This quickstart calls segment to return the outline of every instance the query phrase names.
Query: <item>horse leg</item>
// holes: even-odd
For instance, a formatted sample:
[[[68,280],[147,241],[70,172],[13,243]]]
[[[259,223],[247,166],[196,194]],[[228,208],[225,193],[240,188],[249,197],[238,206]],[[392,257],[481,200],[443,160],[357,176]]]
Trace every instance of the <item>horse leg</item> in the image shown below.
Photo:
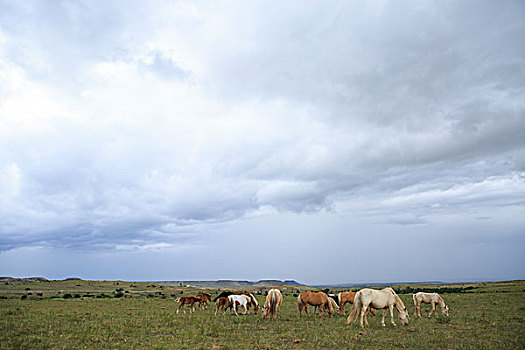
[[[391,322],[393,326],[397,326],[396,325],[394,321],[394,310],[393,312],[394,306],[392,305],[390,305],[389,308],[391,316]]]
[[[345,308],[346,301],[342,301],[340,307],[341,310],[343,314],[344,317],[345,315],[345,311],[344,306]]]
[[[433,302],[431,303],[432,307],[431,311],[428,316],[430,318],[433,312],[434,313],[436,309],[436,304]]]
[[[363,305],[361,309],[361,313],[360,324],[363,329],[364,327],[363,320],[365,319],[367,325],[368,327],[368,323],[366,319],[366,306]]]
[[[383,309],[383,314],[381,322],[381,325],[384,327],[386,327],[385,322],[386,313],[386,309],[387,308]]]

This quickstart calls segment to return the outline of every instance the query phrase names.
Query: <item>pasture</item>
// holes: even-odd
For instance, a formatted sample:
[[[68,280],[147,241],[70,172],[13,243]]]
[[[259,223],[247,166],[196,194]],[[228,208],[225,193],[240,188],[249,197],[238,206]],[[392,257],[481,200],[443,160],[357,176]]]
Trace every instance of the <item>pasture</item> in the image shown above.
[[[380,327],[380,313],[375,317],[369,316],[370,327],[362,331],[357,322],[347,326],[345,316],[337,315],[330,317],[299,317],[296,293],[306,289],[292,287],[283,292],[284,300],[278,311],[277,320],[262,320],[261,314],[242,316],[214,316],[215,306],[211,303],[207,310],[199,310],[191,314],[174,313],[179,305],[175,301],[176,297],[194,295],[207,290],[214,298],[219,291],[154,285],[129,282],[65,281],[0,286],[0,349],[100,349],[152,348],[157,349],[311,349],[379,348],[486,349],[512,349],[525,348],[525,281],[518,281],[470,285],[474,288],[458,293],[441,294],[451,309],[449,318],[444,318],[438,307],[438,317],[426,318],[430,309],[429,305],[421,305],[422,320],[413,317],[414,307],[411,294],[399,294],[410,313],[410,325],[402,326],[395,315],[398,326],[393,328],[388,321],[386,327]],[[260,305],[264,304],[264,295],[256,295]],[[397,286],[402,290],[407,286]],[[347,315],[350,308],[347,304]]]

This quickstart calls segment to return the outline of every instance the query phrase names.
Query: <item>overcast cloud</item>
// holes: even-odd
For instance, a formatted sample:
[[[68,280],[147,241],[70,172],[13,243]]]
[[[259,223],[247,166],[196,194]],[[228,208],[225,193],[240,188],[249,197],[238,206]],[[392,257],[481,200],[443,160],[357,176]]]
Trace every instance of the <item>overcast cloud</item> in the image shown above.
[[[525,5],[519,1],[333,1],[220,1],[110,1],[0,1],[0,275],[101,278],[138,280],[291,278],[307,283],[410,280],[456,280],[525,278],[525,102]]]

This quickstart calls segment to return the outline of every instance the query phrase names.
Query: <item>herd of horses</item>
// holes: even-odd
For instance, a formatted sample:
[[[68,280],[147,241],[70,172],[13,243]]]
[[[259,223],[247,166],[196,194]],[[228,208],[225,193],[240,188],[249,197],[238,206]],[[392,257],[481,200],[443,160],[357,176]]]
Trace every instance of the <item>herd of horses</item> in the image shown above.
[[[308,316],[308,306],[314,306],[314,315],[322,316],[324,314],[330,316],[334,314],[345,314],[345,304],[350,303],[352,307],[347,320],[348,325],[359,318],[361,327],[368,326],[367,313],[376,314],[376,310],[383,310],[381,324],[384,328],[387,310],[389,311],[392,325],[396,326],[394,319],[394,308],[398,312],[401,323],[408,326],[409,314],[403,302],[392,288],[388,287],[380,290],[365,288],[357,292],[342,292],[335,295],[318,292],[303,292],[297,298],[297,302],[300,318],[303,310]],[[243,315],[249,314],[249,310],[252,306],[256,315],[260,306],[252,293],[243,293],[223,292],[213,300],[216,306],[215,315],[219,317],[219,310],[225,315],[227,310],[238,316],[239,312]],[[430,318],[433,313],[437,316],[436,305],[440,306],[443,316],[449,317],[449,308],[438,293],[429,293],[419,292],[412,295],[415,309],[414,316],[421,318],[420,304],[431,304],[432,308],[428,316]],[[278,309],[284,299],[279,289],[270,289],[262,309],[262,318],[271,318],[276,319]],[[199,308],[205,309],[211,300],[211,295],[207,293],[202,293],[195,296],[181,297],[175,301],[180,302],[177,312],[182,309],[185,314],[184,305],[189,305],[190,312],[194,312],[197,304]]]

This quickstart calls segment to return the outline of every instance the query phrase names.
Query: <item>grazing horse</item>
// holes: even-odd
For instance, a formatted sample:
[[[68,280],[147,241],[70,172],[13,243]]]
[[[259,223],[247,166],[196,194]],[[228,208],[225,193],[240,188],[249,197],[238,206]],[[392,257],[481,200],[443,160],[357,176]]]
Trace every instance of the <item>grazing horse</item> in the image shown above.
[[[188,297],[181,297],[176,300],[176,302],[180,302],[180,304],[176,312],[177,314],[182,307],[182,309],[185,314],[184,305],[186,304],[190,304],[190,313],[195,311],[195,303],[199,302],[200,300],[201,299],[192,296]]]
[[[337,304],[336,300],[334,298],[330,297],[328,297],[328,300],[333,310],[335,310],[335,313],[340,314],[340,308]]]
[[[248,299],[250,298],[245,295],[232,295],[228,296],[228,304],[226,307],[232,306],[234,312],[236,316],[238,316],[237,309],[238,306],[243,306],[244,310],[243,316],[244,314],[245,316],[248,310],[247,305],[248,304],[250,300]]]
[[[248,297],[249,301],[247,305],[249,311],[250,305],[253,305],[254,309],[254,314],[257,314],[258,308],[259,310],[259,305],[255,297],[250,293],[242,293],[239,295],[244,295]],[[248,314],[249,312],[248,310]]]
[[[220,308],[221,309],[223,310],[223,314],[225,314],[227,307],[230,306],[228,301],[228,297],[218,297],[216,301],[216,308],[215,315],[218,316],[217,314]]]
[[[196,295],[196,298],[199,298],[199,307],[202,309],[207,309],[208,305],[206,304],[211,301],[211,295],[208,293],[203,293]]]
[[[353,304],[356,293],[357,292],[341,292],[337,294],[337,300],[339,304],[339,306],[342,311],[343,315],[347,315],[345,313],[345,304],[348,303]],[[369,308],[370,313],[375,316],[375,311],[373,308]]]
[[[277,311],[279,307],[283,300],[282,294],[281,294],[280,290],[276,289],[271,289],[268,293],[265,302],[263,306],[262,314],[262,318],[265,319],[266,317],[273,316],[274,319],[276,319]]]
[[[413,299],[415,308],[414,315],[415,316],[421,317],[420,309],[421,303],[432,304],[432,309],[428,317],[430,318],[433,312],[437,316],[436,308],[436,304],[439,304],[442,312],[443,316],[449,317],[449,307],[445,303],[442,297],[437,293],[429,293],[419,292],[413,295]]]
[[[213,300],[215,303],[219,298],[223,297],[227,297],[226,298],[230,295],[233,295],[234,293],[229,291],[225,291],[223,292],[222,292],[215,298]]]
[[[384,328],[385,324],[386,308],[390,310],[392,326],[395,326],[393,310],[394,306],[398,310],[400,319],[404,325],[408,325],[408,319],[409,315],[402,301],[392,288],[386,288],[379,290],[369,289],[365,288],[356,293],[352,308],[347,320],[347,325],[357,319],[359,312],[361,316],[360,324],[363,329],[363,317],[367,326],[368,326],[368,322],[366,318],[366,312],[370,306],[376,309],[383,309],[383,316],[381,324]]]
[[[307,304],[314,306],[320,306],[320,311],[319,316],[325,312],[325,308],[327,308],[328,315],[332,315],[333,311],[332,305],[330,303],[326,294],[322,292],[304,292],[299,295],[297,300],[300,317],[303,307],[308,316],[308,311]],[[316,313],[314,308],[314,315]]]

